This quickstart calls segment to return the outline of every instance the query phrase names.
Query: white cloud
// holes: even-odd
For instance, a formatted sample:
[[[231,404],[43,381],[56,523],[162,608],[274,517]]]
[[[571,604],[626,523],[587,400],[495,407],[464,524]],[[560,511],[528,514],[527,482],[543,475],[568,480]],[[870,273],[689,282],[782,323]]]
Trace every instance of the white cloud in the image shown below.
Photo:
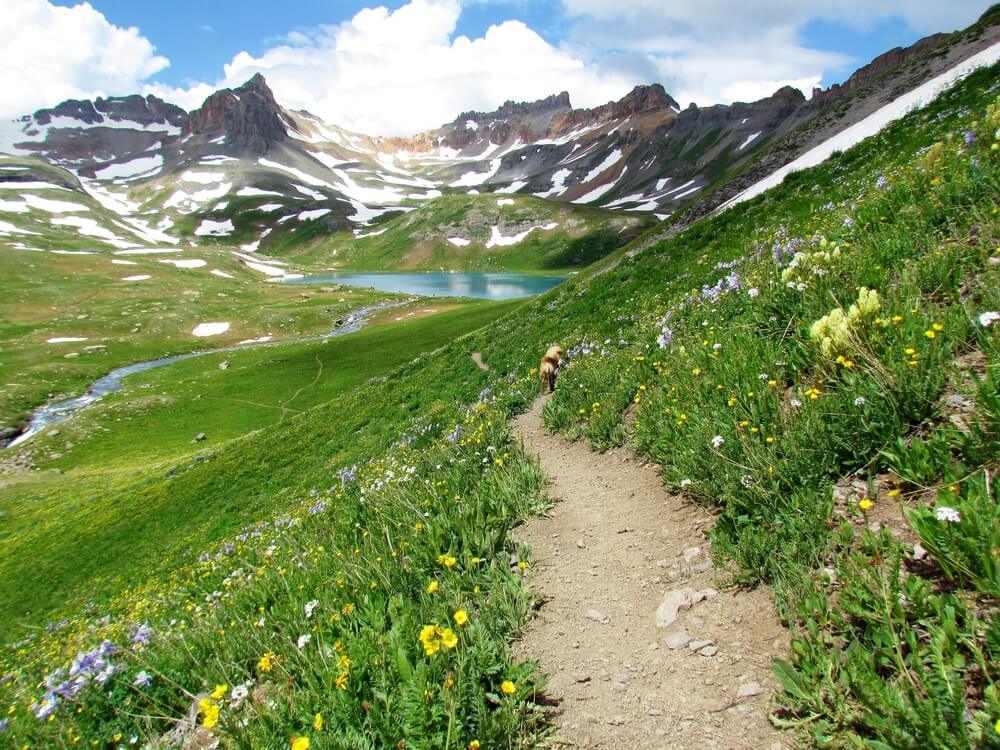
[[[900,19],[916,34],[966,27],[986,8],[982,0],[857,0],[761,0],[752,3],[721,0],[561,0],[570,21],[568,35],[585,59],[601,61],[606,48],[633,53],[642,63],[642,75],[649,79],[649,68],[682,105],[692,100],[701,105],[742,100],[751,101],[766,96],[787,84],[807,93],[824,78],[824,72],[865,64],[869,60],[853,60],[839,52],[810,49],[801,43],[802,29],[811,21],[828,21],[859,31],[870,30],[876,23]]]
[[[102,14],[85,2],[69,8],[54,6],[47,0],[4,0],[0,21],[0,68],[3,72],[3,84],[0,88],[0,117],[16,116],[72,98],[92,98],[99,95],[135,93],[143,80],[169,65],[167,58],[156,55],[153,45],[134,27],[125,29],[112,25]]]
[[[635,83],[627,71],[603,70],[549,43],[519,20],[490,26],[481,37],[453,36],[462,9],[458,0],[413,0],[393,12],[383,7],[365,9],[343,23],[290,34],[282,45],[268,49],[258,57],[241,51],[225,67],[219,86],[237,86],[260,71],[284,106],[308,110],[342,126],[365,133],[407,135],[441,125],[466,110],[492,110],[508,99],[531,100],[569,89],[577,106],[596,105],[621,96]],[[148,89],[190,108],[212,88],[203,84],[192,92],[155,86]]]

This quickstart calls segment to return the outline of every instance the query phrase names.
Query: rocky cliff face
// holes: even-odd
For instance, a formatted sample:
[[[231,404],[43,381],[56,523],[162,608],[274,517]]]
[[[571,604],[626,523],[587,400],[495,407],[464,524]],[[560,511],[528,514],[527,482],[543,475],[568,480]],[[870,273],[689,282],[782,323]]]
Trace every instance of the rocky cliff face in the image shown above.
[[[235,152],[249,156],[259,156],[268,152],[271,147],[287,138],[286,126],[292,124],[275,99],[263,76],[258,73],[245,84],[235,89],[223,89],[209,96],[200,108],[190,113],[184,125],[182,137],[201,136],[208,139],[224,136],[226,144]]]
[[[108,121],[117,122],[134,122],[141,125],[164,124],[179,127],[184,124],[187,114],[184,109],[151,95],[144,97],[137,95],[120,97],[98,98],[94,100],[67,100],[53,108],[40,110],[35,113],[34,120],[38,125],[50,125],[54,118],[65,117],[90,125],[97,126]]]

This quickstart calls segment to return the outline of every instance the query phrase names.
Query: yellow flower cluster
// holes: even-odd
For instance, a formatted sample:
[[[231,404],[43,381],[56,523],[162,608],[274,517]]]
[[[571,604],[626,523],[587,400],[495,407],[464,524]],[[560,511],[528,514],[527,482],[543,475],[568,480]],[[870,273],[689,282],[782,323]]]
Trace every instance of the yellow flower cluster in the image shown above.
[[[450,628],[442,628],[438,625],[426,625],[421,630],[419,636],[419,640],[425,651],[425,655],[432,656],[438,653],[442,648],[446,651],[455,648],[458,643],[458,635]]]
[[[863,320],[875,314],[880,308],[880,300],[877,291],[860,287],[857,302],[851,305],[846,313],[842,307],[836,308],[813,324],[810,329],[810,338],[819,343],[821,353],[828,358],[836,352],[846,348],[850,340],[852,329],[857,327]]]
[[[831,249],[830,242],[823,237],[820,241],[820,250],[813,252],[797,252],[787,267],[782,270],[781,281],[787,285],[803,278],[806,272],[823,273],[817,270],[830,265],[842,256],[842,247],[838,244],[834,244]]]

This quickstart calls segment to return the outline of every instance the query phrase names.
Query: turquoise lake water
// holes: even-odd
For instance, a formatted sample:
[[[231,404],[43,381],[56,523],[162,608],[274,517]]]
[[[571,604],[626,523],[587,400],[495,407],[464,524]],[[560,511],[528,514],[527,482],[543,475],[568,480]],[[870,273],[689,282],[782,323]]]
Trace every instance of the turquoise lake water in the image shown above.
[[[373,273],[334,272],[327,274],[309,275],[299,279],[290,280],[286,283],[305,284],[334,283],[362,287],[370,287],[379,291],[426,296],[458,296],[500,300],[531,296],[545,292],[565,280],[561,277],[530,275],[514,273],[399,273],[395,272]]]

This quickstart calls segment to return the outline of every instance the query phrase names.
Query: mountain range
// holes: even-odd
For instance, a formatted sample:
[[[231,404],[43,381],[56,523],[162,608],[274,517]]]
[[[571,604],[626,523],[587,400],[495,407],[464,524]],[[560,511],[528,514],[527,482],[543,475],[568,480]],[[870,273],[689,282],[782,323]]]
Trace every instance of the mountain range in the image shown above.
[[[814,91],[810,98],[788,86],[757,102],[683,108],[658,84],[638,86],[620,100],[590,109],[574,109],[566,91],[534,102],[507,102],[491,112],[465,112],[439,128],[407,137],[377,137],[351,132],[305,111],[283,108],[259,73],[238,88],[218,90],[191,113],[154,96],[138,95],[67,101],[3,125],[0,134],[0,190],[0,243],[31,249],[33,235],[70,250],[83,244],[119,248],[212,241],[240,246],[244,253],[287,254],[289,247],[326,241],[331,235],[363,239],[386,231],[394,218],[418,210],[426,236],[428,208],[447,195],[503,195],[469,204],[476,208],[493,207],[473,221],[451,218],[436,239],[458,249],[474,243],[493,248],[524,232],[548,233],[573,220],[588,230],[591,224],[577,216],[578,207],[601,208],[634,218],[614,226],[626,242],[653,222],[681,211],[698,215],[894,98],[998,40],[997,26],[987,17],[963,33],[937,34],[881,55],[841,84]],[[566,205],[553,219],[539,224],[536,200]],[[504,204],[523,210],[520,214],[494,210]]]

